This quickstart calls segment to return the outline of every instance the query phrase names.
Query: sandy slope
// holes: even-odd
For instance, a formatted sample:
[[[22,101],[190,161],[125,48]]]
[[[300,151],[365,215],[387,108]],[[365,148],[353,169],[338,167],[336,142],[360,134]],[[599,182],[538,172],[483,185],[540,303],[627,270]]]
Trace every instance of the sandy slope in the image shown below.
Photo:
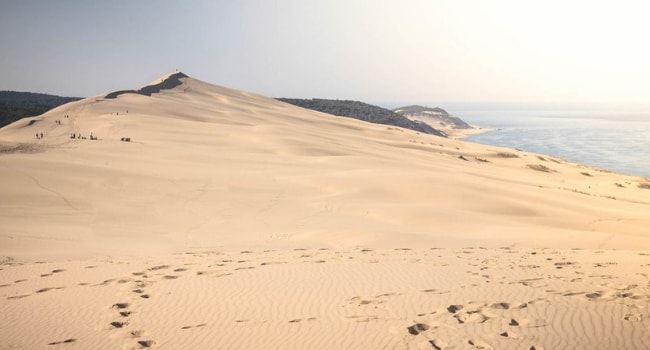
[[[642,251],[650,249],[650,190],[637,187],[647,180],[601,171],[546,156],[462,142],[305,110],[254,94],[211,85],[192,78],[182,78],[182,85],[150,95],[123,94],[112,100],[100,95],[59,107],[47,113],[0,129],[0,314],[0,349],[19,348],[246,348],[490,348],[648,348],[648,255]],[[70,139],[72,132],[87,139]]]

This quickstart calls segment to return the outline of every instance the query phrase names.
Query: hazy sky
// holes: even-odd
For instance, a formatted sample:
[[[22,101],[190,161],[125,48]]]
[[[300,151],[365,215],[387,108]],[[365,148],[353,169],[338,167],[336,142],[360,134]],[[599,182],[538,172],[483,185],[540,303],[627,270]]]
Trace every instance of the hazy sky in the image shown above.
[[[483,102],[599,104],[650,106],[650,1],[563,1],[369,0],[337,0],[181,1],[1,0],[0,5],[0,90],[34,91],[61,95],[88,96],[118,89],[137,88],[175,69],[207,82],[251,91],[274,97],[313,97],[355,99],[376,103],[409,102]]]

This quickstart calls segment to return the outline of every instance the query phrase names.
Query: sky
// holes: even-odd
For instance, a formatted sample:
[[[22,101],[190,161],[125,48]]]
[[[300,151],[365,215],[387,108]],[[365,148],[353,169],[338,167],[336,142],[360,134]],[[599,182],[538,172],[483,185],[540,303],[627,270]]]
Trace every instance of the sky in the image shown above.
[[[191,1],[139,0],[92,1],[88,0],[1,0],[0,8],[0,90],[31,91],[67,96],[91,96],[119,89],[138,88],[175,69],[206,82],[275,97],[351,99],[386,105],[421,103],[535,104],[650,109],[650,48],[647,37],[650,32],[650,1],[621,1],[419,0],[390,1],[386,0],[195,0]]]

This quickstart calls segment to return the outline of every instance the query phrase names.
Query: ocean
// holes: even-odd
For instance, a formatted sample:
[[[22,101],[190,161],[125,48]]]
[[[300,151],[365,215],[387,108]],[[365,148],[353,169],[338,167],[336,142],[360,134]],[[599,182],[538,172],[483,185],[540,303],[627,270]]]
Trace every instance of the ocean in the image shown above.
[[[453,110],[449,112],[471,124],[495,130],[465,138],[465,140],[477,143],[515,148],[527,151],[555,156],[563,159],[625,174],[650,178],[650,113],[622,113],[585,111],[512,111]]]

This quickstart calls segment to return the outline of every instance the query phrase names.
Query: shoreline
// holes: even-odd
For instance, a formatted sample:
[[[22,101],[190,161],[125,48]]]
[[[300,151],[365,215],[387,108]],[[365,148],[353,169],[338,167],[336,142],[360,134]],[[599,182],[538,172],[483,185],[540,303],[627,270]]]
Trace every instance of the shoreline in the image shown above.
[[[467,137],[484,133],[499,130],[495,128],[484,128],[480,126],[476,125],[469,125],[472,127],[469,129],[447,129],[443,131],[448,135],[448,137],[455,140],[463,140]]]
[[[505,119],[505,116],[497,118],[488,114],[484,116],[478,115],[474,116],[477,121],[484,117],[483,122],[498,126],[490,130],[502,130],[503,133],[472,137],[481,133],[467,135],[462,139],[486,145],[491,145],[525,150],[534,153],[545,154],[564,159],[571,162],[615,172],[626,175],[650,178],[650,171],[641,156],[646,146],[642,143],[648,123],[644,120],[623,121],[614,119],[593,119],[593,125],[588,120],[575,125],[570,123],[570,118],[559,117],[553,118],[537,117],[530,121],[520,118]],[[638,130],[628,123],[633,123],[638,126]],[[625,140],[617,141],[623,135]]]

